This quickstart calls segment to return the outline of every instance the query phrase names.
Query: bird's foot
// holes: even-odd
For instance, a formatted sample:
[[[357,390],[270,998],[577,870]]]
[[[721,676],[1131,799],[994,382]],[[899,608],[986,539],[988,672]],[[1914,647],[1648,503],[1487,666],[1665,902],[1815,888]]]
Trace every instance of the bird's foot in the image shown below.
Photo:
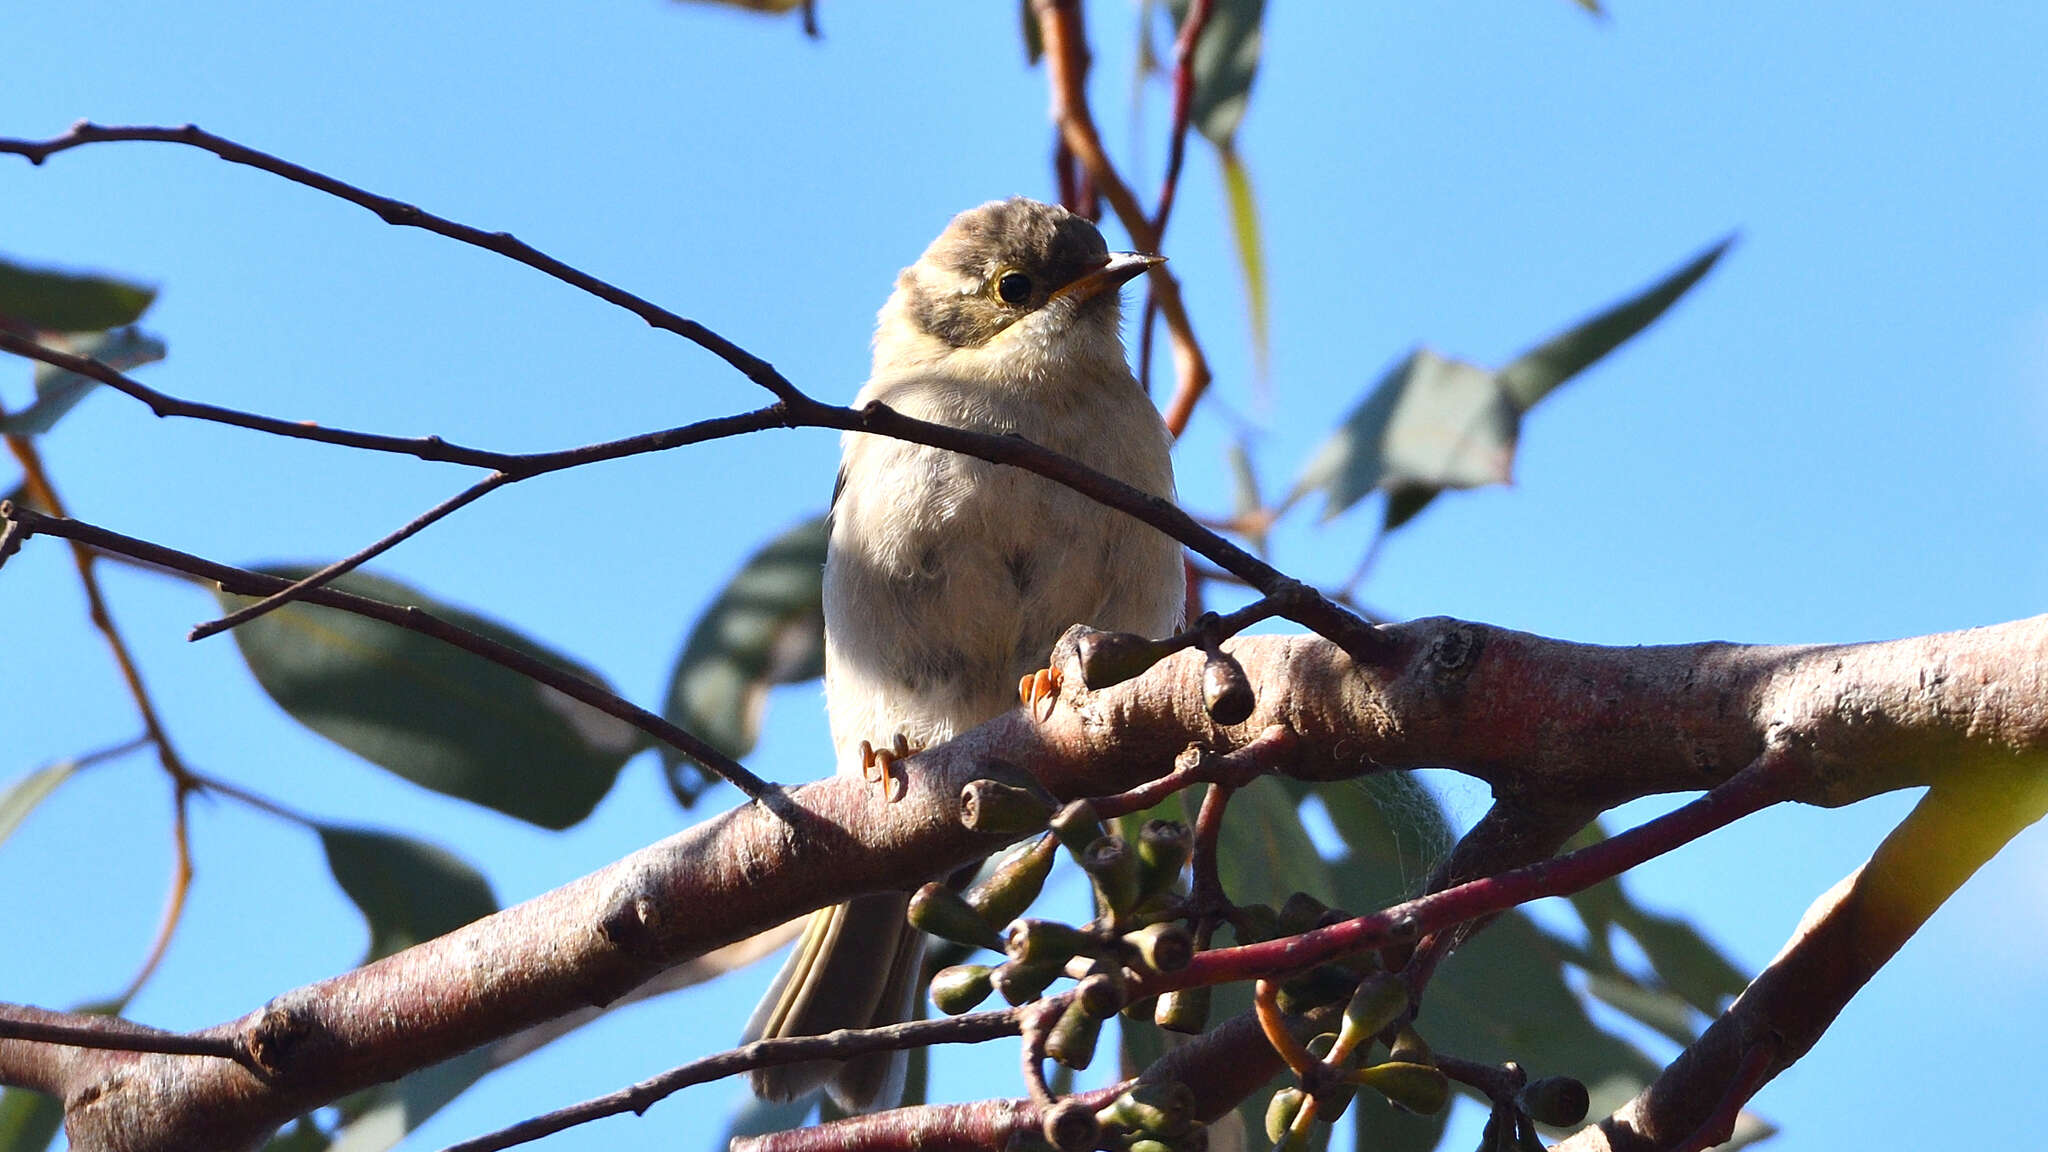
[[[1050,719],[1056,702],[1061,681],[1060,673],[1054,668],[1042,668],[1021,678],[1019,686],[1020,703],[1037,722],[1043,722]]]
[[[898,762],[907,759],[911,754],[906,736],[899,732],[894,736],[891,749],[877,749],[870,742],[863,740],[860,747],[863,779],[870,784],[878,786],[884,802],[892,802],[902,799],[907,793],[907,775],[897,767]]]

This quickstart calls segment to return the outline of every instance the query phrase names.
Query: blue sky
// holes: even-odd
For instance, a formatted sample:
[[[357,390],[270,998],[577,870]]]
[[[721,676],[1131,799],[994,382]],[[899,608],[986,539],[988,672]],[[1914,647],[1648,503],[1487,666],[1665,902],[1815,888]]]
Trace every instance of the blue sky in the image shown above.
[[[1881,11],[1850,3],[1662,5],[1623,0],[1600,22],[1563,0],[1275,7],[1241,147],[1259,189],[1272,282],[1271,399],[1257,397],[1216,164],[1196,145],[1167,244],[1220,381],[1177,456],[1184,500],[1199,512],[1228,506],[1224,446],[1248,424],[1266,483],[1279,488],[1370,381],[1417,343],[1492,365],[1737,230],[1731,256],[1656,328],[1550,399],[1527,423],[1515,487],[1448,497],[1388,543],[1363,595],[1388,615],[1455,615],[1595,643],[1863,641],[1996,622],[2041,612],[2048,581],[2048,237],[2038,207],[2048,168],[2038,69],[2048,9],[2014,2]],[[722,331],[822,398],[851,397],[889,281],[955,211],[998,195],[1051,195],[1044,75],[1024,66],[1013,3],[826,4],[822,43],[785,22],[692,5],[113,4],[14,6],[0,135],[53,136],[72,121],[197,124],[463,221],[503,230]],[[136,143],[0,165],[0,255],[127,274],[162,286],[147,325],[171,346],[146,379],[175,394],[295,418],[521,450],[573,445],[756,405],[757,390],[702,352],[533,273],[190,150]],[[829,434],[793,431],[554,476],[501,492],[390,556],[381,569],[514,623],[602,669],[630,695],[654,703],[688,623],[756,541],[824,504],[837,451]],[[2047,997],[2048,848],[2034,829],[1967,887],[1756,1107],[1786,1129],[1774,1148],[2026,1146]],[[293,726],[254,687],[227,640],[182,641],[212,605],[185,588],[117,570],[110,593],[183,749],[200,768],[309,811],[435,838],[481,864],[507,903],[555,886],[688,822],[640,760],[590,822],[552,835],[410,788]],[[169,420],[110,394],[91,398],[44,445],[53,475],[81,516],[229,562],[333,557],[376,537],[467,481],[458,470]],[[0,997],[52,1005],[103,995],[125,981],[152,933],[169,854],[164,784],[140,758],[76,779],[0,849],[0,922],[37,927],[0,951]],[[305,833],[224,802],[195,812],[198,879],[185,929],[134,1016],[167,1028],[209,1025],[355,960],[362,931]],[[1844,812],[1774,811],[1639,872],[1638,894],[1700,920],[1747,966],[1767,962],[1808,903],[1863,858],[1911,799],[1891,796]],[[35,545],[7,565],[0,693],[10,707],[0,778],[126,736],[135,725],[56,547]],[[429,1149],[726,1045],[767,973],[754,971],[607,1023],[479,1086],[407,1145]],[[1113,150],[1150,190],[1162,154],[1161,89],[1130,114],[1134,3],[1095,4],[1096,110]],[[736,1090],[715,1085],[545,1147],[710,1146]],[[784,781],[824,772],[822,709],[807,688],[779,695],[755,768]],[[1304,579],[1340,580],[1369,536],[1369,509],[1317,529],[1304,514],[1278,538],[1281,564]],[[957,1093],[1013,1067],[1007,1054],[953,1073]],[[1476,816],[1484,791],[1449,781],[1453,810]],[[22,403],[27,366],[0,373],[0,396]]]

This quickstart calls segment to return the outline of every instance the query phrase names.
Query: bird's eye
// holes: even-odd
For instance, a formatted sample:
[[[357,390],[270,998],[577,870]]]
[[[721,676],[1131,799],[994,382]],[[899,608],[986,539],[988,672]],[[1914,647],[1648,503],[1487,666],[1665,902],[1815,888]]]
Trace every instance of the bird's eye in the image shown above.
[[[1023,304],[1031,294],[1032,286],[1030,278],[1021,272],[1007,271],[1000,276],[996,283],[997,293],[1002,301],[1011,305]]]

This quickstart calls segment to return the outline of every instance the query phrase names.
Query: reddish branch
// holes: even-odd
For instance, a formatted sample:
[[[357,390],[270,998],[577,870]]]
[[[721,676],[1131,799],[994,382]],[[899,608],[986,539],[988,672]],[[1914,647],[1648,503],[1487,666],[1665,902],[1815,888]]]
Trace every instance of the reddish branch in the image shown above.
[[[1110,159],[1094,123],[1086,95],[1087,48],[1078,0],[1034,0],[1053,99],[1053,115],[1065,143],[1087,174],[1095,189],[1107,200],[1136,247],[1149,252],[1160,251],[1160,227],[1143,208]],[[1176,278],[1165,265],[1150,271],[1148,284],[1167,325],[1177,365],[1178,387],[1164,415],[1168,426],[1176,435],[1185,428],[1195,402],[1211,381],[1211,372],[1194,333]]]

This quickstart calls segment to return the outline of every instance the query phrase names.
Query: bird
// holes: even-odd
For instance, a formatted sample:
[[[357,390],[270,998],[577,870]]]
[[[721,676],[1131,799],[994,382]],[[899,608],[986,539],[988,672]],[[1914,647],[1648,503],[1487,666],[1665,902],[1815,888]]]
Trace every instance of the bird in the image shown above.
[[[1158,638],[1172,634],[1183,620],[1186,576],[1180,545],[1162,532],[1033,473],[906,441],[848,431],[832,503],[823,584],[826,701],[838,772],[860,774],[889,794],[893,761],[951,738],[1033,698],[1046,687],[1044,664],[1060,635],[1075,623]],[[1156,255],[1110,251],[1094,223],[1063,208],[1016,196],[959,213],[897,281],[878,318],[870,377],[855,399],[956,428],[1026,438],[1155,496],[1174,499],[1171,436],[1127,362],[1121,331],[1121,287],[1163,260]],[[906,923],[907,892],[872,893],[815,913],[747,1026],[746,1041],[887,1025],[908,1018],[919,989],[925,935]],[[906,1051],[758,1069],[749,1078],[755,1096],[786,1102],[821,1086],[848,1113],[896,1106],[903,1094]]]

